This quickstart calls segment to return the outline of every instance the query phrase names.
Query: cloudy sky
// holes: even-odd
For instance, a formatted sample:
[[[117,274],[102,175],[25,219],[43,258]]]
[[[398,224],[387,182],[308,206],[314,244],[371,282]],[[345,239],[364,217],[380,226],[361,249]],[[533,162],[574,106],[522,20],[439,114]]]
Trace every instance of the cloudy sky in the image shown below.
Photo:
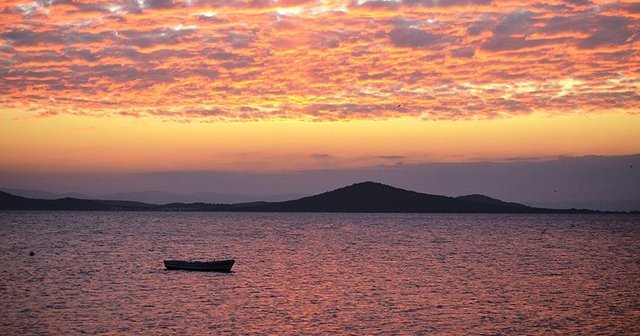
[[[501,0],[309,1],[144,0],[106,1],[74,0],[4,0],[0,5],[0,168],[1,172],[116,173],[187,171],[263,172],[363,168],[383,165],[512,160],[517,157],[536,161],[566,156],[639,154],[640,148],[640,3],[618,1],[560,0],[520,1]]]

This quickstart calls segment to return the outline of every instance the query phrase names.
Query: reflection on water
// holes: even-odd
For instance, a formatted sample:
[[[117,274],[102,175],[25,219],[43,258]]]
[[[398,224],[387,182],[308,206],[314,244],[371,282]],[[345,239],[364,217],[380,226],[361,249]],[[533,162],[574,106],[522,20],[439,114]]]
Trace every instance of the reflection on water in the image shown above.
[[[640,218],[631,216],[507,215],[301,214],[151,213],[54,213],[0,213],[0,334],[75,334],[79,333],[142,334],[293,334],[468,334],[640,334]],[[164,271],[162,259],[223,258],[236,258],[233,274]]]

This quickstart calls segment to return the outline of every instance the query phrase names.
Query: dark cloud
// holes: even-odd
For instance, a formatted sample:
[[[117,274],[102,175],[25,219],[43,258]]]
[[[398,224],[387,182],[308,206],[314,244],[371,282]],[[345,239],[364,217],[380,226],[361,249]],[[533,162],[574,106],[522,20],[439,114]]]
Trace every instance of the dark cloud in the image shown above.
[[[109,78],[117,83],[136,81],[152,83],[161,83],[172,82],[176,75],[171,71],[167,69],[156,69],[144,70],[131,66],[127,66],[115,64],[110,65],[84,66],[71,66],[69,69],[76,73],[83,73],[88,80],[99,78]]]
[[[451,53],[453,57],[464,58],[470,58],[474,56],[475,54],[475,48],[473,47],[463,47],[461,48],[453,49]]]
[[[279,6],[286,7],[293,7],[303,5],[317,4],[320,2],[317,0],[281,0],[276,3],[275,4]]]
[[[323,103],[321,104],[311,104],[304,107],[304,112],[321,120],[332,120],[347,119],[356,117],[378,117],[382,118],[390,116],[406,114],[405,111],[398,109],[396,104],[387,104],[383,105],[375,104],[338,103],[331,104],[329,103]]]
[[[56,33],[48,32],[43,32],[39,33],[28,30],[15,30],[0,34],[1,38],[11,41],[12,44],[16,46],[28,46],[42,44],[46,43],[53,44],[60,44],[64,42],[62,36]]]
[[[126,58],[137,62],[142,65],[146,65],[153,64],[165,61],[170,58],[174,57],[181,58],[189,58],[197,56],[196,53],[185,50],[163,49],[156,50],[152,52],[144,53],[128,47],[121,48],[112,48],[104,50],[97,56],[102,57],[108,57]]]
[[[640,3],[629,3],[625,4],[621,4],[621,9],[629,13],[635,14],[639,14],[640,12]]]
[[[14,52],[14,60],[21,63],[26,62],[60,62],[67,61],[70,59],[67,55],[60,52],[54,51],[34,51],[32,52]]]
[[[212,52],[208,54],[208,58],[212,59],[221,60],[231,60],[236,58],[241,55],[239,55],[222,50],[218,50]]]
[[[493,24],[491,20],[487,18],[484,18],[484,19],[474,22],[467,28],[467,32],[469,35],[476,36],[485,31],[489,30]]]
[[[134,14],[138,14],[142,12],[142,9],[139,2],[136,0],[125,0],[119,4],[125,12]]]
[[[398,47],[404,47],[419,48],[432,47],[438,45],[442,40],[442,36],[430,33],[417,28],[398,27],[391,30],[389,34],[390,39],[393,44]]]
[[[612,61],[623,62],[630,61],[633,56],[638,52],[634,50],[621,50],[623,51],[611,52],[607,52],[595,53],[594,56],[603,60],[608,61]]]
[[[547,39],[527,39],[524,37],[498,36],[495,36],[481,46],[483,50],[492,51],[508,51],[529,48],[552,44],[559,44],[567,40],[563,38]]]
[[[65,55],[72,59],[81,59],[89,62],[93,62],[97,61],[100,57],[100,55],[89,50],[84,49],[66,48],[64,51]]]
[[[213,60],[222,61],[221,66],[227,69],[241,68],[256,65],[255,59],[251,56],[244,55],[237,53],[227,51],[221,48],[211,49],[204,50],[197,54],[202,55],[206,55],[206,58]]]
[[[59,44],[66,45],[101,42],[110,34],[105,32],[97,33],[93,33],[73,31],[55,30],[39,32],[28,30],[13,30],[0,34],[0,37],[9,41],[16,46],[30,46],[48,44]]]
[[[255,62],[255,61],[252,57],[246,56],[239,56],[235,59],[230,61],[222,62],[221,66],[226,69],[233,69],[249,67],[254,66],[259,66],[260,64]]]
[[[177,6],[176,3],[175,4],[173,0],[144,0],[144,6],[145,8],[154,9],[169,9],[173,8]]]
[[[384,0],[372,0],[361,3],[354,1],[350,2],[352,7],[364,7],[374,9],[378,8],[381,9],[396,9],[402,6],[417,7],[449,7],[460,6],[483,5],[490,5],[493,0],[404,0],[399,2]]]
[[[218,8],[222,7],[237,8],[252,8],[254,9],[267,8],[271,6],[277,5],[277,2],[270,0],[195,0],[192,2],[192,6],[199,7],[209,7]]]
[[[524,101],[520,101],[512,99],[507,99],[501,98],[493,102],[494,106],[505,109],[509,112],[521,112],[528,113],[532,112],[532,108]]]
[[[468,5],[490,5],[492,2],[492,0],[404,0],[402,3],[411,6],[437,7],[467,6]]]
[[[226,36],[226,41],[234,48],[242,49],[243,48],[247,48],[252,42],[256,40],[257,36],[252,33],[245,33],[231,32]]]
[[[380,0],[375,0],[367,1],[360,3],[354,0],[350,4],[351,7],[358,7],[374,9],[385,9],[390,10],[399,8],[402,4],[400,2]]]
[[[555,34],[565,32],[570,32],[591,33],[596,26],[594,23],[594,16],[590,13],[583,13],[583,14],[567,16],[557,16],[545,21],[543,26],[538,30],[547,34]]]
[[[192,108],[180,111],[169,111],[161,109],[151,112],[152,115],[162,116],[164,115],[172,117],[176,121],[190,122],[192,118],[211,118],[222,119],[245,120],[259,120],[274,116],[264,112],[256,108],[249,106],[241,106],[232,108],[224,107],[202,108]]]
[[[558,16],[547,19],[538,18],[537,15],[528,10],[517,10],[501,17],[492,30],[493,34],[491,38],[483,43],[481,49],[491,51],[506,51],[523,49],[547,45],[567,43],[577,40],[576,38],[563,37],[553,38],[530,38],[531,34],[538,33],[552,35],[567,32],[573,32],[588,33],[593,31],[594,27],[601,30],[603,26],[611,27],[616,25],[602,24],[602,18],[597,16],[592,12],[586,12],[578,15],[564,16]],[[469,32],[477,35],[489,25],[485,20],[473,24]],[[611,29],[603,29],[605,37],[612,37]],[[616,26],[618,34],[622,28]],[[596,36],[595,40],[601,40],[601,36]],[[581,43],[591,45],[592,43],[582,41]]]
[[[210,15],[196,15],[197,20],[201,22],[212,23],[220,23],[227,22],[227,21],[216,16]]]
[[[566,2],[575,5],[583,6],[587,6],[592,4],[591,0],[563,0]]]
[[[76,9],[67,10],[67,13],[79,12],[84,13],[109,13],[110,11],[107,4],[96,2],[87,2],[76,0],[38,0],[34,3],[41,8],[48,8],[62,5]],[[136,0],[121,0],[119,1],[113,1],[108,3],[111,5],[117,5],[123,10],[128,13],[137,13],[141,12],[140,3]],[[16,10],[24,12],[28,12],[31,11],[20,6],[16,6]],[[147,0],[147,2],[154,2],[157,0]],[[165,0],[160,0],[160,2],[167,1]]]
[[[88,13],[96,12],[97,13],[108,13],[109,11],[107,7],[101,4],[97,3],[87,3],[75,1],[69,1],[71,5],[75,6],[79,12]]]
[[[592,49],[602,46],[623,45],[635,34],[629,27],[631,20],[625,17],[600,15],[597,11],[589,10],[574,15],[562,16],[556,16],[546,20],[538,19],[529,11],[519,11],[511,13],[502,18],[493,30],[494,35],[491,40],[487,41],[483,48],[487,50],[511,50],[540,45],[550,42],[565,42],[578,39],[555,39],[551,40],[531,39],[523,39],[522,36],[527,36],[533,33],[556,34],[571,32],[586,34],[590,34],[590,36],[581,40],[577,44],[580,49]],[[471,32],[477,33],[480,29]]]
[[[526,10],[520,10],[510,13],[502,18],[492,31],[496,35],[525,35],[530,34],[533,23],[533,12]]]
[[[625,44],[630,37],[634,34],[628,26],[630,22],[629,18],[619,17],[602,16],[597,18],[597,31],[587,38],[582,40],[578,45],[581,49],[593,49],[602,46],[621,45]]]
[[[421,25],[423,22],[420,20],[408,18],[402,16],[398,16],[391,19],[390,22],[395,28],[401,28],[399,27],[410,28],[414,28]]]
[[[189,37],[193,37],[197,31],[192,28],[183,29],[162,28],[148,31],[130,30],[123,31],[118,34],[127,38],[122,42],[134,45],[139,47],[146,48],[158,45],[174,45],[183,42],[189,41]]]
[[[619,92],[597,92],[593,93],[589,92],[580,93],[576,93],[565,96],[565,99],[574,101],[586,107],[590,105],[623,108],[632,108],[640,106],[640,93],[633,91],[621,91]]]
[[[225,110],[217,108],[210,108],[208,109],[194,109],[185,111],[183,114],[187,116],[210,117],[211,116],[223,116],[228,115],[229,112]]]
[[[205,66],[201,66],[201,67],[194,69],[190,70],[190,73],[193,73],[210,79],[214,79],[219,76],[219,72],[214,68]]]
[[[365,73],[361,74],[358,78],[362,80],[367,80],[371,79],[374,80],[387,78],[396,76],[393,73],[389,72],[378,72],[380,73],[375,73],[369,74],[371,73]]]
[[[37,85],[46,85],[50,91],[55,91],[66,90],[72,88],[93,93],[100,89],[94,85],[98,80],[108,80],[114,84],[135,83],[137,89],[145,88],[160,83],[166,83],[173,82],[175,78],[184,75],[179,71],[174,71],[167,69],[140,69],[135,67],[115,64],[108,65],[76,65],[68,66],[63,70],[44,68],[32,68],[28,69],[22,68],[11,70],[5,73],[0,72],[1,88],[7,87],[8,89],[25,87],[30,84]]]

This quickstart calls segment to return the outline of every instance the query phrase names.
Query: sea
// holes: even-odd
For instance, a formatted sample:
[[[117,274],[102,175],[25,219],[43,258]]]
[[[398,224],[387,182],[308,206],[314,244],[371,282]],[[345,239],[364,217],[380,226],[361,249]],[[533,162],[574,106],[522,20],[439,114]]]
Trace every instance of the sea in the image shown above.
[[[121,212],[0,212],[0,335],[12,335],[344,335],[640,335],[640,216],[622,215],[394,214]],[[237,260],[231,274],[164,270],[163,259],[204,260],[230,258]]]

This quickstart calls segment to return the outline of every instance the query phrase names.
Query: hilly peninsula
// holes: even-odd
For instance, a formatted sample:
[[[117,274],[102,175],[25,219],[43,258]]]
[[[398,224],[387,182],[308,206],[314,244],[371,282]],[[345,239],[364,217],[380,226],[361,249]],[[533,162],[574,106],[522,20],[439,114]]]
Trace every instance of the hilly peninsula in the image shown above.
[[[420,193],[374,182],[362,182],[316,195],[288,201],[274,202],[257,202],[232,204],[186,203],[153,204],[131,201],[99,200],[72,198],[68,197],[54,200],[34,199],[22,197],[0,191],[0,210],[83,211],[176,211],[247,212],[331,212],[354,213],[533,213],[601,213],[597,211],[581,209],[549,209],[532,207],[517,203],[503,201],[479,194],[456,197],[452,197]]]

